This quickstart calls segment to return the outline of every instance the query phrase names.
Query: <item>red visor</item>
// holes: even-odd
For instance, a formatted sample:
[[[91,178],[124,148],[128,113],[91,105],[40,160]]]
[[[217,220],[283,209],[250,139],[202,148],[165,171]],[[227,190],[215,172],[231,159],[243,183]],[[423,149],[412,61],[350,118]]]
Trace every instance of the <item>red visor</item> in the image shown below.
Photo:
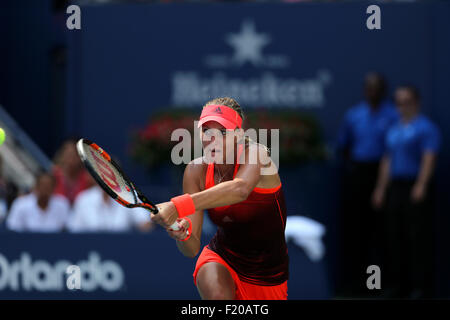
[[[229,107],[222,105],[209,105],[204,107],[201,114],[199,124],[198,122],[198,127],[200,127],[205,123],[209,121],[215,121],[219,123],[227,129],[234,130],[237,126],[237,128],[241,128],[242,124],[242,119],[236,111]]]

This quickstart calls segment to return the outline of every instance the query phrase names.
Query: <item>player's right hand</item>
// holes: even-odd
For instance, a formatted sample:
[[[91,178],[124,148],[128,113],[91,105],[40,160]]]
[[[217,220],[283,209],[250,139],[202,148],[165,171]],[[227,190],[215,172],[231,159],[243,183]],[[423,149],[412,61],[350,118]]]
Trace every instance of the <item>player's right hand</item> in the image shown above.
[[[187,231],[188,231],[190,224],[189,220],[182,218],[178,218],[176,221],[178,224],[180,228],[179,230],[174,230],[170,228],[166,228],[166,230],[170,237],[176,240],[183,240],[188,237]]]
[[[168,228],[172,226],[175,222],[178,217],[178,213],[176,208],[173,202],[169,201],[169,202],[160,203],[155,206],[158,208],[158,214],[155,214],[151,213],[151,221],[160,225],[164,228]]]

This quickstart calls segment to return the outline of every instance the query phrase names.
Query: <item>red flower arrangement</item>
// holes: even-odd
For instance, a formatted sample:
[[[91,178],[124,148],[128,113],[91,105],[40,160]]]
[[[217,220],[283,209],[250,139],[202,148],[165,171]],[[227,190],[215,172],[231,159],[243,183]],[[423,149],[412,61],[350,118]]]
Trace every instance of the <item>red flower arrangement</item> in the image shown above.
[[[313,116],[292,110],[268,109],[256,110],[250,110],[246,112],[244,124],[246,129],[250,128],[259,129],[268,129],[267,146],[271,146],[270,135],[270,129],[279,129],[279,160],[282,165],[297,164],[313,161],[326,159],[326,149],[322,140],[320,127],[317,121]],[[155,168],[163,164],[171,163],[171,150],[180,141],[171,141],[171,133],[178,128],[184,128],[194,135],[194,121],[198,120],[200,112],[191,110],[170,108],[169,111],[160,112],[152,116],[146,126],[132,134],[131,151],[133,159],[150,169]],[[191,146],[193,150],[193,140]]]

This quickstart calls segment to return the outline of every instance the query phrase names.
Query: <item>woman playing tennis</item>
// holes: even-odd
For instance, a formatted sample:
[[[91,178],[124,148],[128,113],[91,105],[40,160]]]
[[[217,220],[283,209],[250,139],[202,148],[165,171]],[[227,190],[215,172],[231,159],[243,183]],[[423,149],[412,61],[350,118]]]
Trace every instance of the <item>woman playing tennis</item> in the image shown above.
[[[152,216],[152,220],[165,228],[171,237],[175,239],[179,250],[186,256],[194,258],[199,252],[204,210],[208,210],[209,217],[217,226],[217,232],[208,245],[204,247],[197,261],[193,277],[202,299],[271,300],[287,299],[288,255],[284,234],[286,219],[286,208],[279,175],[276,171],[268,173],[263,170],[274,166],[266,147],[256,143],[244,136],[242,125],[244,116],[241,108],[235,100],[230,98],[218,98],[208,102],[203,108],[198,124],[205,156],[191,161],[185,169],[183,181],[183,190],[186,194],[173,198],[168,202],[158,204],[159,213]],[[176,231],[169,228],[176,220],[181,228]]]

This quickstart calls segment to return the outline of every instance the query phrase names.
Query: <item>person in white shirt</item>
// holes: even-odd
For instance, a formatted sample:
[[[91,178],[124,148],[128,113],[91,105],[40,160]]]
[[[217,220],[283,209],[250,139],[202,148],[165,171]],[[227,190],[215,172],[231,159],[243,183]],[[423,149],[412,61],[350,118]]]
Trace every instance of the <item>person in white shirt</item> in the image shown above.
[[[62,196],[53,194],[55,183],[54,177],[48,173],[42,173],[37,178],[35,187],[33,192],[27,195],[16,198],[12,204],[10,212],[7,218],[6,225],[9,230],[20,232],[40,232],[47,233],[63,231],[69,218],[70,206],[68,200]]]
[[[152,229],[153,225],[150,219],[150,214],[147,210],[140,208],[129,209],[119,204],[115,201],[98,186],[96,185],[80,193],[74,203],[73,211],[68,226],[69,232],[125,232],[130,231],[136,228],[141,231],[145,232]]]

